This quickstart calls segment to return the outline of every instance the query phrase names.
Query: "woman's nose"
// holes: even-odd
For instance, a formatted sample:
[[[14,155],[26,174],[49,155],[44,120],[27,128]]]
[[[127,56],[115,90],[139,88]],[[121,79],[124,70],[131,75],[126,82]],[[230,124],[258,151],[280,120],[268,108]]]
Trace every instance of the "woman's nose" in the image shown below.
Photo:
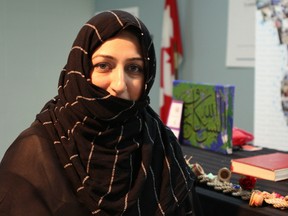
[[[120,94],[128,89],[127,88],[125,77],[125,72],[123,68],[115,68],[115,70],[112,74],[112,78],[110,86],[115,93]]]

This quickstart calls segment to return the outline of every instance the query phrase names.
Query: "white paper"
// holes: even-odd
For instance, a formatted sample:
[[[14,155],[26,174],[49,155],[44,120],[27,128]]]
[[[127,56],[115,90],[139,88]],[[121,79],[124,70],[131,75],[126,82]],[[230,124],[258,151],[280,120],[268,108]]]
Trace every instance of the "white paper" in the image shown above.
[[[228,23],[228,33],[226,59],[226,67],[254,67],[255,57],[255,11],[256,7],[255,4],[255,0],[229,0]]]
[[[181,127],[181,123],[183,108],[183,102],[181,101],[176,100],[172,100],[172,102],[170,106],[169,113],[167,121],[167,125],[172,131],[177,138],[179,138],[180,129]]]

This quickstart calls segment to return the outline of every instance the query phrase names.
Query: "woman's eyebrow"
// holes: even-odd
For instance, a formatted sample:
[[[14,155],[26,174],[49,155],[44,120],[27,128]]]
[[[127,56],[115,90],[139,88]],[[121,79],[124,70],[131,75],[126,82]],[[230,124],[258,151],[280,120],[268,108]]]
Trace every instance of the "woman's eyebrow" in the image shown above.
[[[92,60],[98,57],[112,59],[110,60],[114,60],[116,59],[112,56],[103,54],[98,54],[94,56],[92,56]],[[126,60],[131,61],[143,61],[145,60],[141,57],[131,57],[133,58],[129,58]]]
[[[113,56],[101,54],[96,54],[98,55],[92,56],[92,60],[98,57],[106,58],[114,60],[115,58]]]
[[[143,61],[145,60],[141,57],[131,57],[133,58],[129,58],[128,61]]]

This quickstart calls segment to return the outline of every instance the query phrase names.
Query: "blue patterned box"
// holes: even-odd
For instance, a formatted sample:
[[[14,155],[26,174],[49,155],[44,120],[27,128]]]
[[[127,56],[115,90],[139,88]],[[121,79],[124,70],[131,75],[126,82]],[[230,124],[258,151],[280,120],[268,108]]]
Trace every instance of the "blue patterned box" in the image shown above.
[[[175,80],[173,83],[173,98],[184,102],[182,122],[181,125],[181,135],[180,140],[182,144],[189,145],[225,154],[232,154],[232,139],[233,117],[234,93],[235,87],[231,85],[217,85],[196,83],[180,80]]]

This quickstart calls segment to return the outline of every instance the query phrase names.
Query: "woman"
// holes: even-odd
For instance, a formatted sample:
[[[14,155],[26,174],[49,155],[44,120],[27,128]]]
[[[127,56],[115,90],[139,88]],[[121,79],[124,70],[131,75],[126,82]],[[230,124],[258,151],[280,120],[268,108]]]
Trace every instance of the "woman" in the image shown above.
[[[5,154],[0,167],[0,215],[141,215],[192,215],[191,191],[193,187],[193,176],[184,159],[179,144],[171,131],[164,126],[150,106],[148,94],[154,81],[156,69],[155,51],[149,32],[141,21],[127,12],[114,10],[100,13],[87,22],[80,31],[73,45],[66,65],[61,73],[58,88],[58,95],[44,106],[43,110],[38,114],[34,123],[18,137]]]

